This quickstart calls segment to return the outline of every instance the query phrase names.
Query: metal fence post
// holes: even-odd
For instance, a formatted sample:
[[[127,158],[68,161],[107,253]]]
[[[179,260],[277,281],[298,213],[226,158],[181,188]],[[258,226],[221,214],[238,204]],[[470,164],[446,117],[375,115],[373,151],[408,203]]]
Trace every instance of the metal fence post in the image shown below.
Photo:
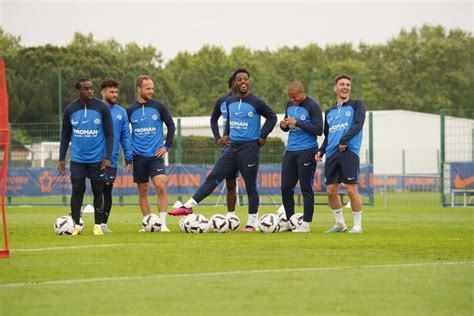
[[[444,174],[445,152],[445,114],[446,116],[445,110],[440,110],[440,175],[441,181],[440,185],[441,189],[441,202],[442,206],[444,206],[446,202],[446,198],[444,192]]]

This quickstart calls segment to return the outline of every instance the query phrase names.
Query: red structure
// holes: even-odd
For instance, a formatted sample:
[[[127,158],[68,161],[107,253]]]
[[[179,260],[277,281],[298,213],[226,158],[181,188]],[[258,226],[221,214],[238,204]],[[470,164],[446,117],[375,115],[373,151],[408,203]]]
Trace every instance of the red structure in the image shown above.
[[[5,65],[3,59],[0,59],[0,154],[3,154],[0,173],[0,192],[1,198],[2,220],[4,240],[4,249],[0,249],[0,258],[10,257],[9,256],[8,235],[7,230],[6,217],[5,202],[6,182],[8,161],[9,145],[9,124],[8,103],[8,99],[6,78]]]

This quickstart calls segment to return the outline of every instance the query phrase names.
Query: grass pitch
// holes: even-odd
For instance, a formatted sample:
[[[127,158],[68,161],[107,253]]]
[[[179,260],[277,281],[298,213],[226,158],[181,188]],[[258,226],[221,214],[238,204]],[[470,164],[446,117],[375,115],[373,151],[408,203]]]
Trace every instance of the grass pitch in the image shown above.
[[[473,315],[473,208],[426,208],[423,202],[413,202],[410,207],[391,206],[385,210],[380,200],[375,207],[365,207],[363,218],[364,234],[323,234],[334,222],[327,206],[317,206],[311,234],[213,233],[194,235],[179,233],[177,218],[168,217],[168,225],[173,233],[139,234],[141,216],[137,207],[114,207],[109,226],[114,231],[112,235],[92,236],[93,214],[85,214],[85,234],[76,237],[55,235],[52,227],[54,219],[69,212],[63,207],[7,208],[11,258],[0,260],[0,315],[130,315],[149,314],[174,315],[402,315]],[[202,206],[195,210],[207,216],[225,212],[224,207]],[[236,211],[244,224],[247,218],[245,207]],[[263,206],[259,214],[277,211],[275,207]],[[352,216],[349,210],[345,210],[346,223],[351,226]]]

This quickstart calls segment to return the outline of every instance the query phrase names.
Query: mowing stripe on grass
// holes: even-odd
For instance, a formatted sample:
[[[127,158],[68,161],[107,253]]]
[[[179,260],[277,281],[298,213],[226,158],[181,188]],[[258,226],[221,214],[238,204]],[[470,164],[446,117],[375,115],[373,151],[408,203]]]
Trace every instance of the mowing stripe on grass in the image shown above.
[[[90,245],[68,246],[56,247],[34,248],[30,248],[14,249],[10,249],[11,252],[40,252],[44,251],[65,250],[74,250],[78,249],[95,248],[103,248],[121,246],[132,245],[129,243],[118,243],[114,244],[94,244]]]
[[[244,271],[233,271],[211,272],[194,273],[174,274],[163,274],[140,276],[118,276],[94,278],[75,279],[65,280],[58,280],[34,282],[10,283],[0,284],[0,288],[15,288],[39,286],[60,285],[67,285],[84,283],[103,282],[130,281],[157,279],[168,279],[179,278],[202,277],[225,276],[276,273],[288,273],[329,271],[349,269],[372,269],[395,268],[425,267],[428,266],[440,266],[453,265],[474,264],[474,261],[465,261],[463,262],[430,262],[418,263],[398,264],[376,265],[349,266],[333,267],[321,267],[299,268],[275,269],[250,270]]]

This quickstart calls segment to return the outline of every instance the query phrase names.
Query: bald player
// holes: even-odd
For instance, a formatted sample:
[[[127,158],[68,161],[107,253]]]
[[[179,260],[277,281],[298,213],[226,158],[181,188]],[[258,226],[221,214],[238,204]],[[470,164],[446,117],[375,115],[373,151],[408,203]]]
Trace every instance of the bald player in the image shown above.
[[[318,151],[317,136],[322,135],[323,129],[322,113],[319,104],[310,97],[305,94],[304,85],[298,81],[292,81],[288,87],[288,102],[286,108],[285,117],[280,123],[280,128],[285,132],[289,132],[287,146],[283,159],[281,174],[281,184],[282,200],[288,220],[294,213],[294,188],[299,180],[304,202],[304,213],[303,224],[292,231],[301,233],[310,232],[310,224],[312,221],[314,210],[314,197],[313,186],[316,167],[315,155]]]

